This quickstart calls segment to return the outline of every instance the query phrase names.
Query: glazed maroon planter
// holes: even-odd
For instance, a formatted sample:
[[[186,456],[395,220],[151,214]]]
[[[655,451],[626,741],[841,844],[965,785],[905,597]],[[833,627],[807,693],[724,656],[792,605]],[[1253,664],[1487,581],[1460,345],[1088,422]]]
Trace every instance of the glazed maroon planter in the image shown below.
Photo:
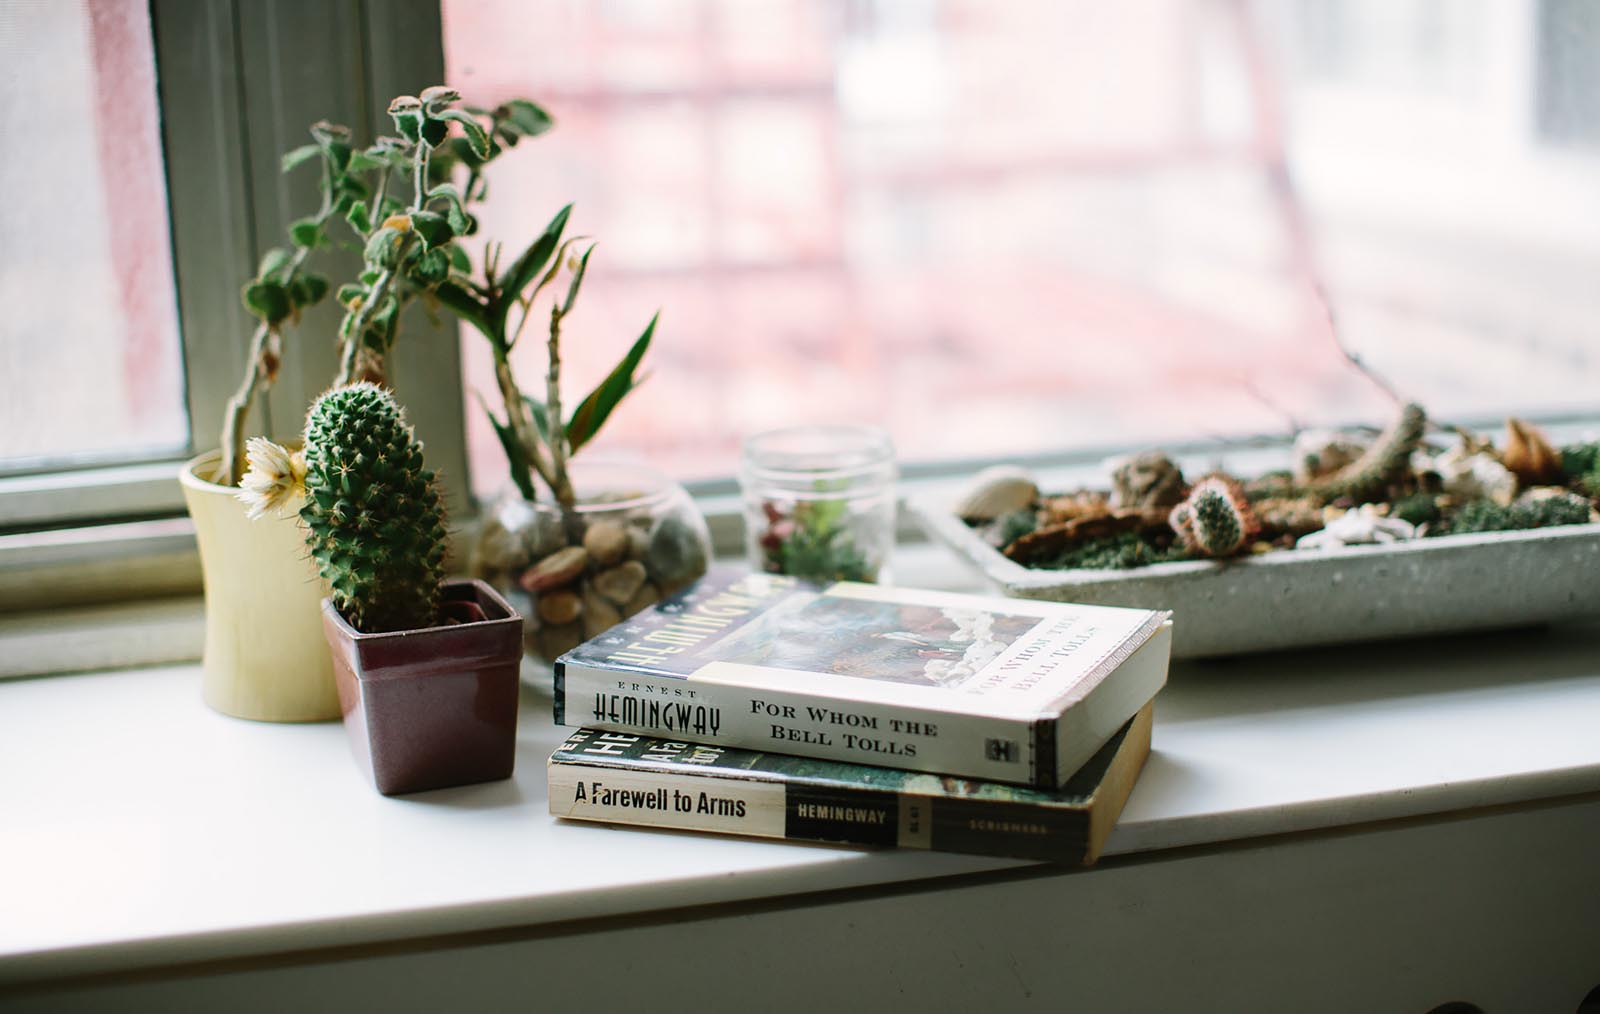
[[[380,793],[393,795],[508,778],[513,772],[522,644],[522,618],[499,594],[481,580],[456,580],[444,584],[441,614],[467,617],[464,621],[422,629],[383,633],[361,633],[348,624],[328,598],[322,602],[324,632],[330,647],[343,719],[355,753],[369,771]]]

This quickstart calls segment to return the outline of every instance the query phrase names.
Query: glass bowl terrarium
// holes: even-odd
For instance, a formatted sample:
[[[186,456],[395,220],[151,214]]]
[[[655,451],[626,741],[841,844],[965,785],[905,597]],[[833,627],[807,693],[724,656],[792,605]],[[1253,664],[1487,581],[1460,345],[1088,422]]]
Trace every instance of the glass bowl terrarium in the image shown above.
[[[528,501],[513,487],[489,509],[473,552],[472,571],[509,596],[525,616],[524,641],[527,653],[547,662],[680,589],[704,574],[711,554],[707,523],[683,488],[662,473],[640,465],[581,460],[568,465],[577,502],[566,512],[548,500]]]
[[[892,443],[887,433],[878,427],[817,425],[778,429],[750,436],[744,442],[739,476],[745,506],[747,551],[753,568],[816,582],[848,581],[887,582],[889,558],[894,543],[896,468]]]

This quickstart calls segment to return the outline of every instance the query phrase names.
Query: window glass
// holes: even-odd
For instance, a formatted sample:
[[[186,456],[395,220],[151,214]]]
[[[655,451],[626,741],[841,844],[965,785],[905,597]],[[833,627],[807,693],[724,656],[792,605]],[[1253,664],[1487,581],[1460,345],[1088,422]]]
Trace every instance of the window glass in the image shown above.
[[[1195,0],[1019,0],[683,0],[583,3],[560,0],[448,0],[443,11],[450,81],[479,104],[525,94],[552,110],[557,130],[496,163],[485,220],[489,236],[520,245],[568,199],[578,229],[601,239],[563,354],[577,391],[597,380],[658,306],[664,310],[647,382],[598,443],[643,452],[687,478],[730,473],[740,434],[796,421],[887,424],[906,460],[930,460],[1280,431],[1298,424],[1382,420],[1393,403],[1349,362],[1329,329],[1329,305],[1345,348],[1440,417],[1593,408],[1600,377],[1600,200],[1594,151],[1571,141],[1594,132],[1595,105],[1565,100],[1558,122],[1545,112],[1572,75],[1594,75],[1594,49],[1568,45],[1573,3],[1316,0],[1260,6]],[[469,424],[475,476],[489,490],[504,476],[493,434],[474,412]],[[464,378],[493,401],[494,386],[480,337],[465,332]],[[536,377],[543,346],[527,341],[519,368]]]
[[[0,451],[0,471],[50,467],[81,461],[134,459],[182,451],[188,443],[148,4],[134,0],[13,0],[0,6],[0,64],[7,68],[0,94],[0,128],[7,140],[8,157],[0,161],[0,236]]]

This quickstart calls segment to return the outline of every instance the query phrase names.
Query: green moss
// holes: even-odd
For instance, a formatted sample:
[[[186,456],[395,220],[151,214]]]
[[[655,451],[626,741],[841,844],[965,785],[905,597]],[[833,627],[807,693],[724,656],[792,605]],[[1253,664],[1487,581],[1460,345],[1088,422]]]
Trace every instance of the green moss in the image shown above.
[[[1520,500],[1512,505],[1511,512],[1518,528],[1531,528],[1588,523],[1590,515],[1590,505],[1585,498],[1571,494],[1558,494],[1534,500]]]
[[[1467,503],[1450,517],[1447,531],[1453,534],[1479,532],[1517,530],[1586,523],[1589,519],[1590,509],[1587,499],[1571,494],[1561,494],[1533,500],[1520,500],[1508,507],[1486,500],[1477,500]]]
[[[1435,495],[1427,493],[1418,493],[1398,499],[1393,506],[1392,515],[1415,526],[1438,524],[1442,516]]]
[[[1570,445],[1561,449],[1561,459],[1564,476],[1570,481],[1587,477],[1600,476],[1600,442],[1585,443]]]
[[[1040,569],[1129,569],[1159,563],[1188,559],[1190,555],[1179,546],[1162,546],[1136,533],[1129,532],[1085,541],[1072,547],[1056,557],[1037,564]]]
[[[1511,523],[1510,508],[1485,499],[1481,499],[1468,502],[1452,514],[1444,531],[1453,534],[1508,530],[1514,527]]]

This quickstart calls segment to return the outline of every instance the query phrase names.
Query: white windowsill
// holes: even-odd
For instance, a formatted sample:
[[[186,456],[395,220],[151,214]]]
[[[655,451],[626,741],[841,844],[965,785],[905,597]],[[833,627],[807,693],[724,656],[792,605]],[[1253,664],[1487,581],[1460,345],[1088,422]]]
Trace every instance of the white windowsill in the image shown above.
[[[362,780],[338,723],[292,726],[243,722],[212,713],[200,700],[198,667],[183,665],[0,683],[0,857],[0,985],[510,928],[563,923],[999,871],[1025,864],[971,857],[788,844],[560,823],[546,814],[544,759],[564,733],[550,723],[548,696],[525,691],[513,780],[388,800]],[[1177,665],[1158,703],[1154,753],[1107,850],[1109,864],[1120,856],[1600,792],[1600,744],[1592,719],[1600,710],[1600,624],[1585,625]],[[946,558],[930,547],[903,552],[896,565],[906,583],[960,585]]]

